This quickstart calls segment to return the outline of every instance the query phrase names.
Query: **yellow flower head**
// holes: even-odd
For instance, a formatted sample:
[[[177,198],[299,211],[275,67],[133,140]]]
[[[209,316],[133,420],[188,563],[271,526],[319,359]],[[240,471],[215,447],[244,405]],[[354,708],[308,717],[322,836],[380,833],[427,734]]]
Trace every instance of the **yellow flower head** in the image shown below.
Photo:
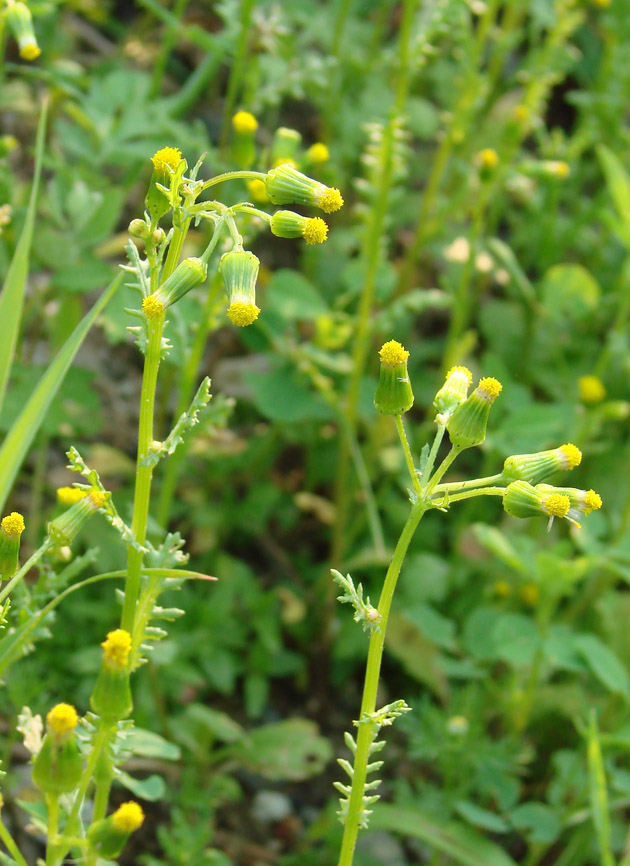
[[[87,495],[88,491],[80,488],[68,486],[57,488],[57,499],[60,504],[66,506],[71,506]]]
[[[569,497],[563,494],[554,493],[544,498],[542,502],[542,507],[544,512],[551,517],[558,517],[563,518],[567,516],[570,508],[570,501]]]
[[[158,318],[164,314],[165,308],[164,303],[152,294],[142,299],[142,309],[145,315],[149,319]]]
[[[564,161],[556,160],[548,162],[548,169],[551,174],[561,179],[565,179],[570,176],[571,170],[569,164]]]
[[[247,188],[253,202],[261,204],[266,203],[269,201],[266,191],[266,187],[264,181],[258,179],[254,179],[247,182]]]
[[[142,825],[144,818],[144,814],[140,805],[132,800],[121,805],[112,816],[112,821],[116,830],[125,833],[130,833],[135,831]]]
[[[535,583],[527,583],[520,588],[519,593],[522,601],[528,606],[533,607],[539,602],[540,592],[539,586]]]
[[[470,370],[464,366],[454,366],[446,373],[446,380],[453,379],[462,380],[466,380],[468,388],[472,382],[472,374]]]
[[[307,219],[302,230],[302,235],[307,244],[318,244],[326,241],[328,234],[328,227],[325,221],[318,217]]]
[[[323,142],[316,142],[306,151],[306,156],[309,161],[316,164],[327,162],[330,156],[328,147]]]
[[[498,397],[502,390],[502,386],[500,382],[494,378],[490,377],[480,379],[477,389],[480,396],[488,401],[493,402]]]
[[[132,639],[130,633],[122,629],[118,629],[108,633],[106,639],[101,645],[104,652],[104,662],[111,667],[122,669],[126,667],[131,647]]]
[[[572,469],[580,465],[582,458],[582,453],[576,446],[570,443],[568,443],[559,447],[559,449],[566,459],[566,469]]]
[[[337,211],[343,206],[344,201],[338,188],[328,188],[319,196],[317,204],[325,213],[331,213]]]
[[[390,340],[383,345],[379,352],[380,361],[382,365],[394,367],[402,364],[408,360],[409,353],[400,343],[394,340]]]
[[[602,508],[602,501],[601,496],[591,489],[585,492],[583,506],[584,514],[587,515],[593,511]]]
[[[491,148],[485,148],[478,153],[476,158],[478,163],[482,168],[489,169],[495,168],[499,162],[499,157],[496,151]]]
[[[0,525],[5,534],[12,537],[20,536],[25,528],[24,518],[19,512],[13,512],[3,518]]]
[[[21,58],[30,62],[40,56],[41,50],[35,41],[27,41],[22,46],[19,53]]]
[[[78,714],[73,706],[65,703],[60,703],[51,709],[47,715],[46,719],[48,728],[52,733],[58,736],[66,735],[75,729],[78,723]]]
[[[175,170],[183,158],[181,151],[177,148],[167,146],[157,151],[151,159],[155,170],[167,174],[169,169]]]
[[[525,104],[520,104],[514,107],[513,113],[514,119],[519,122],[524,122],[529,118],[530,112],[529,108]]]
[[[512,594],[512,588],[510,584],[505,580],[497,580],[494,584],[493,591],[496,596],[500,598],[505,598]]]
[[[253,323],[258,317],[261,309],[253,303],[238,301],[231,304],[227,310],[227,314],[232,323],[240,327],[244,327]]]
[[[578,384],[580,400],[586,404],[595,404],[601,402],[606,396],[606,390],[600,378],[594,375],[586,375],[579,378]]]
[[[232,123],[234,131],[238,134],[252,134],[258,129],[258,123],[254,115],[249,112],[240,110],[232,118]]]

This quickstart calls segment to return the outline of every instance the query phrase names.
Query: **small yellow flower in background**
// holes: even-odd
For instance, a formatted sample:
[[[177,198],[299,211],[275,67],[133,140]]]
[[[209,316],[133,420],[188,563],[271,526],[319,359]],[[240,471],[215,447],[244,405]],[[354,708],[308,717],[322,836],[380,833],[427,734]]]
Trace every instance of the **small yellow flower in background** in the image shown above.
[[[475,258],[475,266],[478,271],[485,274],[490,272],[494,266],[494,259],[487,252],[481,251]]]
[[[448,261],[455,263],[464,263],[468,261],[470,257],[470,244],[466,237],[457,237],[451,244],[444,248],[443,252],[444,258]]]
[[[234,131],[238,134],[252,134],[258,129],[258,123],[254,115],[249,112],[241,110],[236,113],[232,118],[232,123]]]
[[[493,591],[496,596],[500,598],[505,598],[509,597],[512,593],[512,588],[508,581],[504,580],[497,580],[493,586]]]
[[[590,0],[591,4],[598,7],[603,8],[608,8],[611,4],[612,0]]]
[[[407,361],[409,357],[409,352],[398,342],[394,340],[390,340],[383,345],[379,352],[379,356],[382,364],[386,366],[397,366]]]
[[[104,652],[104,662],[111,667],[121,669],[127,666],[132,640],[131,635],[126,631],[122,629],[118,629],[108,633],[106,639],[101,645]]]
[[[7,536],[12,537],[20,536],[25,528],[24,518],[19,512],[13,512],[3,518],[0,525],[3,531]]]
[[[306,157],[308,161],[315,164],[319,164],[327,162],[330,157],[329,149],[323,142],[316,142],[306,152]]]
[[[578,384],[580,400],[586,404],[595,404],[604,400],[606,396],[606,390],[600,378],[594,375],[586,375],[579,378]]]
[[[487,169],[493,169],[499,164],[499,157],[496,151],[491,148],[485,148],[478,153],[475,158],[476,163],[482,168]]]
[[[528,606],[533,607],[538,603],[540,596],[539,586],[535,583],[527,583],[520,587],[519,592],[520,599]]]
[[[60,703],[51,709],[47,715],[46,720],[49,731],[58,737],[62,737],[73,731],[76,727],[78,723],[78,714],[73,706],[65,703]]]
[[[144,814],[142,809],[139,804],[133,801],[129,801],[121,805],[113,814],[112,821],[116,829],[124,833],[130,833],[135,831],[142,825],[144,818]]]
[[[297,169],[297,163],[292,158],[288,157],[278,157],[273,163],[272,168],[276,168],[280,166],[289,166],[293,168]]]
[[[258,179],[254,179],[247,182],[247,188],[253,202],[261,204],[267,203],[269,199],[267,195],[264,181]]]
[[[154,153],[152,160],[155,171],[160,172],[167,173],[168,169],[175,170],[182,159],[182,153],[178,148],[167,146]]]
[[[165,310],[164,303],[152,294],[142,299],[142,310],[148,319],[158,318],[164,314]]]
[[[447,722],[447,729],[448,733],[454,736],[464,736],[468,733],[469,727],[469,723],[466,717],[462,715],[456,715],[449,718]]]
[[[68,486],[57,488],[56,494],[58,502],[62,505],[67,506],[71,506],[83,498],[88,495],[88,491],[80,488]]]
[[[513,116],[516,121],[520,122],[524,122],[529,118],[530,114],[530,110],[525,104],[520,104],[514,107]]]
[[[570,176],[571,170],[569,165],[566,161],[552,160],[548,160],[543,163],[543,168],[546,173],[561,179],[565,179]]]

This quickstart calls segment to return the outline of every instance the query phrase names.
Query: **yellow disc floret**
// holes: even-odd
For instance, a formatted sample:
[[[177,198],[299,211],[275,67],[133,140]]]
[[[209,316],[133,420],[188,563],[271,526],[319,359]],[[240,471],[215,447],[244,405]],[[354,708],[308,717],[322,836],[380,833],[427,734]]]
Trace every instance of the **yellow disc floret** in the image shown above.
[[[48,728],[52,733],[58,736],[62,736],[74,730],[78,723],[78,714],[73,706],[65,703],[60,703],[51,709],[47,715],[46,719]]]
[[[448,372],[446,376],[446,380],[452,377],[464,378],[466,379],[469,386],[472,381],[472,375],[471,371],[467,368],[463,366],[453,366]]]
[[[567,516],[570,508],[570,501],[569,497],[563,494],[554,493],[544,498],[542,502],[542,506],[545,513],[553,517],[558,517],[562,518]]]
[[[582,454],[579,448],[571,443],[568,443],[560,446],[560,450],[566,459],[566,469],[572,469],[580,465],[582,458]]]
[[[478,153],[477,158],[478,162],[483,168],[490,169],[495,168],[499,162],[499,157],[496,151],[491,148],[485,148]]]
[[[247,189],[253,201],[257,203],[265,203],[269,201],[266,191],[266,187],[264,181],[258,179],[254,179],[247,182]]]
[[[307,244],[318,244],[326,241],[328,234],[328,227],[325,221],[318,217],[307,219],[302,230],[302,235]]]
[[[144,818],[144,814],[140,805],[132,800],[123,804],[113,813],[112,820],[115,828],[122,833],[130,833],[135,831],[142,825]]]
[[[227,314],[232,323],[240,327],[244,327],[250,325],[258,318],[260,311],[259,307],[253,303],[239,302],[235,302],[228,307]]]
[[[111,667],[124,668],[127,664],[132,642],[131,635],[126,630],[118,629],[108,633],[106,639],[101,645],[104,652],[104,661]]]
[[[13,512],[3,518],[0,525],[5,534],[13,537],[21,535],[25,528],[24,518],[19,512]]]
[[[155,171],[167,173],[168,169],[175,170],[183,158],[181,151],[177,148],[167,146],[157,151],[152,158]]]
[[[57,499],[60,504],[66,506],[71,506],[87,495],[88,491],[80,488],[68,486],[57,488]]]
[[[398,342],[394,340],[390,340],[383,345],[379,352],[380,362],[385,366],[389,366],[394,367],[404,363],[409,358],[409,352]]]
[[[344,201],[338,188],[327,188],[319,197],[317,201],[318,206],[326,213],[331,213],[337,211],[343,206]]]
[[[153,294],[142,299],[142,309],[145,315],[149,319],[158,318],[164,314],[165,308],[164,303]]]
[[[502,390],[502,386],[500,382],[494,378],[490,377],[486,377],[481,379],[478,385],[478,389],[480,396],[490,401],[494,401],[498,397]]]
[[[240,110],[232,118],[232,123],[234,130],[237,134],[252,134],[258,129],[258,123],[254,115],[249,112]]]
[[[601,402],[606,396],[606,390],[600,378],[594,375],[584,375],[578,381],[579,395],[582,402],[588,404],[593,404]]]
[[[35,42],[29,41],[22,46],[20,50],[20,57],[25,60],[30,61],[35,59],[40,56],[41,50]]]
[[[292,158],[286,157],[278,157],[274,162],[272,166],[272,170],[280,166],[289,166],[293,168],[297,169],[297,163]]]
[[[324,143],[318,142],[312,145],[307,151],[306,156],[313,163],[323,163],[329,161],[329,148]]]
[[[591,489],[585,493],[583,509],[585,515],[589,515],[592,511],[600,509],[602,506],[602,501],[601,496]]]
[[[97,509],[101,508],[105,504],[107,497],[106,493],[95,489],[90,492],[90,498],[95,508]]]

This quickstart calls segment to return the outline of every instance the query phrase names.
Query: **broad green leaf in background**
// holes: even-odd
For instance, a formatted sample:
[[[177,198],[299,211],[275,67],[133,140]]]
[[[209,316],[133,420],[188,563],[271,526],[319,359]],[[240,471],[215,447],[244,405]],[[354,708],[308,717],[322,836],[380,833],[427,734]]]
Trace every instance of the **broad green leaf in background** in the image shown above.
[[[626,233],[630,236],[630,179],[622,164],[618,158],[610,149],[600,144],[597,148],[597,153],[606,181],[608,189]]]
[[[249,770],[271,780],[285,779],[298,781],[320,773],[332,757],[332,748],[328,740],[320,735],[316,724],[308,719],[294,718],[261,726],[250,731],[243,740],[230,747],[230,754]]]
[[[16,346],[22,314],[25,290],[28,275],[30,253],[34,227],[35,214],[42,164],[45,136],[47,112],[47,103],[43,102],[36,140],[35,165],[29,202],[25,220],[0,296],[0,321],[2,325],[2,338],[0,342],[0,412],[2,407]]]
[[[574,647],[584,659],[597,679],[612,692],[625,696],[626,698],[630,697],[630,686],[627,674],[621,662],[614,652],[601,641],[596,635],[585,633],[577,635],[574,639]]]
[[[600,286],[590,272],[580,264],[557,264],[548,269],[542,278],[541,289],[544,306],[556,318],[566,318],[570,321],[578,321],[585,318],[597,308],[601,294]]]
[[[70,336],[40,380],[0,448],[0,509],[4,507],[12,485],[30,445],[42,422],[48,408],[54,397],[86,335],[96,319],[121,284],[124,275],[122,273],[117,276]]]
[[[397,832],[423,841],[432,848],[445,854],[460,866],[515,866],[514,861],[498,846],[464,824],[454,821],[442,822],[415,809],[398,807],[391,804],[376,804],[370,820],[370,829]]]

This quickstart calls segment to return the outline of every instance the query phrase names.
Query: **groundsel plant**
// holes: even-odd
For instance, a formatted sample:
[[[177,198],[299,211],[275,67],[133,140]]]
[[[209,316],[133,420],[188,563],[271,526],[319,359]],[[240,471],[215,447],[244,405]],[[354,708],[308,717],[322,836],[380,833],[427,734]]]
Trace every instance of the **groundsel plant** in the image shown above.
[[[601,507],[601,498],[595,491],[549,485],[544,480],[559,472],[571,470],[580,464],[583,455],[575,445],[568,443],[547,451],[509,456],[499,474],[457,482],[442,482],[443,477],[461,452],[484,442],[491,407],[503,389],[495,378],[482,378],[471,394],[472,374],[466,367],[452,367],[434,399],[436,433],[432,445],[425,444],[416,467],[401,416],[413,406],[414,398],[407,370],[408,353],[400,343],[390,340],[380,349],[380,376],[374,400],[376,409],[394,419],[411,481],[409,492],[411,511],[396,546],[385,578],[378,606],[374,607],[360,585],[333,569],[333,580],[343,589],[339,601],[353,605],[355,619],[369,634],[368,658],[356,736],[346,732],[345,741],[352,755],[352,763],[345,758],[338,761],[350,780],[334,783],[342,795],[339,816],[344,826],[339,866],[351,866],[359,829],[367,827],[372,805],[380,797],[374,790],[381,784],[377,774],[384,762],[373,758],[384,747],[384,740],[378,738],[382,728],[410,709],[403,700],[398,700],[378,709],[376,705],[381,663],[389,614],[398,578],[410,543],[421,519],[430,510],[448,511],[452,504],[481,496],[501,496],[505,512],[517,518],[546,517],[550,528],[555,518],[565,519],[578,527],[582,517]],[[446,432],[452,447],[436,467],[437,456]]]
[[[0,575],[5,584],[0,593],[0,628],[7,623],[11,594],[36,562],[70,547],[89,519],[99,511],[105,515],[127,549],[127,570],[95,576],[86,582],[123,576],[122,611],[119,627],[114,624],[102,643],[102,662],[90,699],[90,710],[82,720],[72,704],[61,702],[48,711],[44,736],[31,724],[27,744],[33,754],[33,780],[45,799],[47,827],[46,866],[59,866],[70,854],[75,862],[96,866],[97,862],[116,860],[131,834],[143,824],[143,810],[136,802],[127,802],[108,815],[109,794],[123,751],[121,740],[129,729],[133,703],[129,677],[143,661],[153,642],[166,634],[154,621],[169,621],[184,613],[180,609],[158,607],[157,600],[165,589],[178,587],[183,579],[206,577],[183,569],[182,539],[168,534],[158,544],[148,538],[147,528],[154,468],[184,441],[210,400],[209,379],[202,381],[189,409],[180,416],[169,435],[162,442],[154,439],[154,409],[159,365],[170,348],[164,334],[168,309],[192,289],[201,290],[207,278],[212,256],[220,240],[228,247],[217,263],[227,294],[227,316],[236,326],[245,327],[257,320],[256,283],[260,260],[245,248],[237,225],[240,215],[255,216],[279,238],[303,238],[309,245],[326,241],[328,229],[322,218],[304,216],[283,208],[272,215],[245,201],[229,207],[217,200],[207,200],[206,192],[222,182],[239,179],[263,185],[267,200],[280,206],[297,203],[332,213],[344,204],[339,191],[310,178],[289,163],[281,163],[266,173],[246,170],[228,172],[207,180],[197,179],[203,159],[190,171],[179,149],[165,146],[152,157],[153,171],[145,201],[145,217],[131,221],[126,272],[141,298],[137,309],[128,311],[138,323],[130,328],[144,357],[133,509],[129,526],[123,519],[96,471],[88,467],[75,447],[68,452],[71,469],[82,477],[81,483],[58,489],[58,499],[65,510],[49,523],[43,543],[20,569],[19,562],[20,539],[25,527],[23,517],[14,511],[0,522]],[[0,640],[0,673],[21,656],[34,626],[58,603],[56,598],[45,609]],[[210,224],[210,239],[200,257],[180,258],[190,225]],[[6,826],[0,820],[0,838],[16,864],[27,864]],[[234,125],[250,133],[255,127],[255,118],[242,111]],[[159,223],[168,216],[172,226],[166,231]],[[90,797],[93,809],[83,809]],[[143,253],[134,238],[143,241]]]

